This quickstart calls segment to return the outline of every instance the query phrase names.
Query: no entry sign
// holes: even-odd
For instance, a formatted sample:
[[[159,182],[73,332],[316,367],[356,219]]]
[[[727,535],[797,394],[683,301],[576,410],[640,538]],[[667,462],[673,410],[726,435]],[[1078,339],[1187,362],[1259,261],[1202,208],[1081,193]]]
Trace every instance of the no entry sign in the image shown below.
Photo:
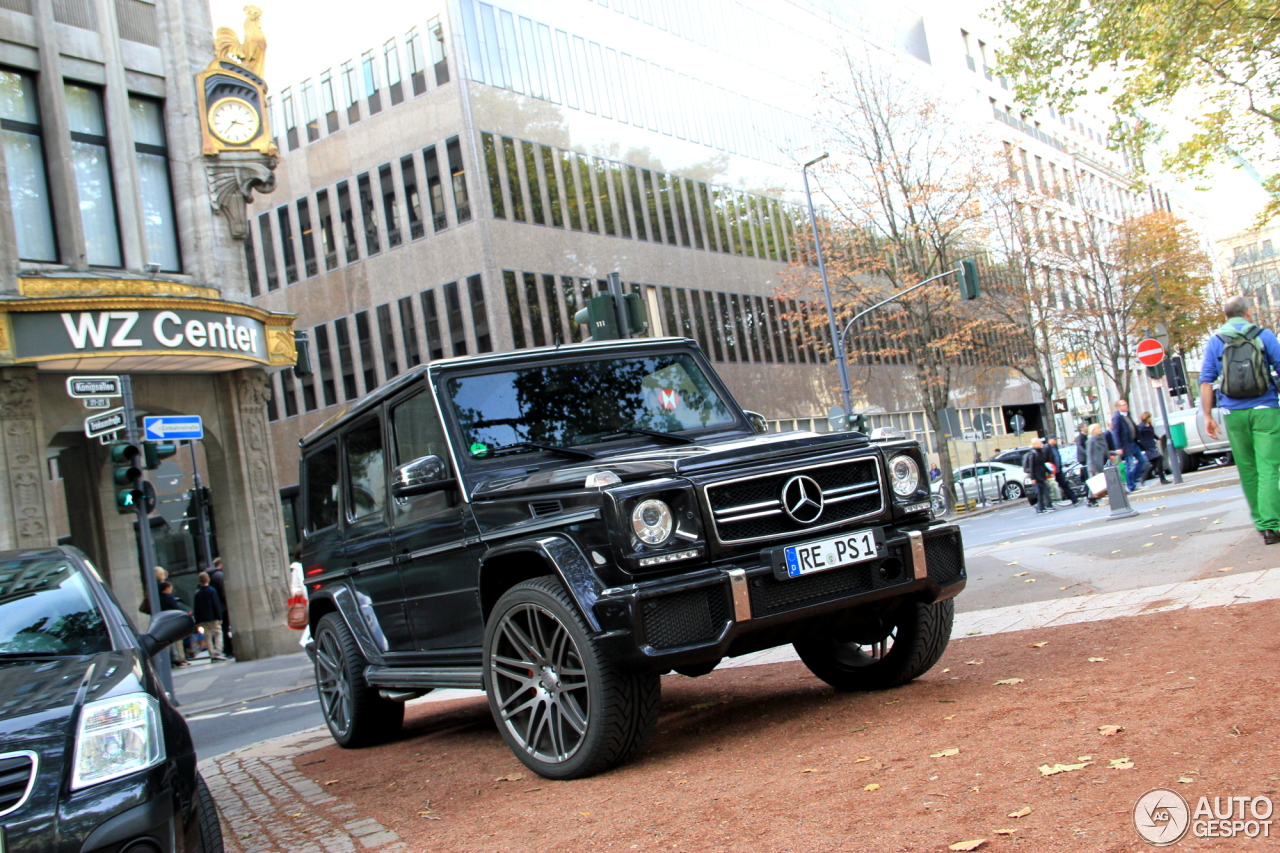
[[[1164,349],[1158,340],[1148,338],[1141,341],[1137,346],[1137,358],[1144,366],[1153,367],[1161,363],[1164,357]]]

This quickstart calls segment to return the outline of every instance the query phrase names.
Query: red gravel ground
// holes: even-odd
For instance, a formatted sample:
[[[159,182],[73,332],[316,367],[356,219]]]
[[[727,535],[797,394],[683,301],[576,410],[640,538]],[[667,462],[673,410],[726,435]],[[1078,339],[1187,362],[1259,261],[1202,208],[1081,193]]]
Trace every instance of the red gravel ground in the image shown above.
[[[301,772],[400,834],[413,851],[498,851],[670,850],[683,851],[934,851],[957,842],[987,839],[979,850],[1134,851],[1150,849],[1132,827],[1132,810],[1139,795],[1158,785],[1178,790],[1195,808],[1199,796],[1268,796],[1280,803],[1280,784],[1280,601],[1212,608],[956,640],[942,661],[923,678],[897,690],[865,694],[837,694],[797,663],[722,670],[698,679],[666,677],[661,722],[648,750],[626,767],[586,780],[556,783],[532,775],[507,751],[481,698],[411,707],[403,739],[378,748],[350,752],[331,746],[296,759]],[[1187,834],[1179,850],[1276,850],[1277,839],[1196,839]],[[1085,768],[1044,776],[1038,766],[1086,762]],[[1110,760],[1127,758],[1132,768],[1112,769]],[[1102,726],[1121,726],[1122,732],[1104,737]],[[1272,835],[1280,836],[1280,808]]]

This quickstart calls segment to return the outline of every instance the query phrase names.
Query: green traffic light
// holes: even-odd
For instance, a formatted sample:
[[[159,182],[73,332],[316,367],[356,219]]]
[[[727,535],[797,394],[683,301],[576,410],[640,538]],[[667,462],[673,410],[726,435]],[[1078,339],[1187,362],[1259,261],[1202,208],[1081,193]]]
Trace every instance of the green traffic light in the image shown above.
[[[960,289],[963,299],[968,300],[976,299],[980,292],[977,266],[975,261],[970,259],[961,260],[959,265],[960,279]]]
[[[144,467],[148,470],[154,470],[159,467],[160,461],[176,454],[177,450],[177,443],[165,442],[144,441],[142,446],[144,458]]]

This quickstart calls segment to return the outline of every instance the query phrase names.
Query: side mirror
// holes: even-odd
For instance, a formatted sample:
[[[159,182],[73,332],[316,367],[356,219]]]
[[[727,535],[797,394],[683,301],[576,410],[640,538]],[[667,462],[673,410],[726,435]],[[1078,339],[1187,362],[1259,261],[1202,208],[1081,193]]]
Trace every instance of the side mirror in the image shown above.
[[[138,635],[139,642],[148,657],[154,656],[173,643],[184,639],[194,632],[196,624],[191,614],[185,611],[169,610],[158,613],[151,619],[147,633]]]
[[[428,455],[411,461],[395,468],[392,473],[391,494],[398,499],[451,488],[456,484],[456,479],[451,477],[448,464],[438,456]]]
[[[743,410],[749,423],[757,434],[768,434],[768,422],[762,414],[755,412]]]

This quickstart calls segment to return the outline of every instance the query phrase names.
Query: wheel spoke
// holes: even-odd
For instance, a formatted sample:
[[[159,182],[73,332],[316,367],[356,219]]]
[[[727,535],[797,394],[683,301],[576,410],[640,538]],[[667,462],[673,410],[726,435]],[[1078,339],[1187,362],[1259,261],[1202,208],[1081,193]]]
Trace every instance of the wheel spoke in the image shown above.
[[[535,693],[532,697],[514,709],[508,710],[504,706],[499,708],[504,721],[508,721],[513,717],[529,709],[535,709],[541,698]],[[506,704],[508,704],[523,693],[517,693],[509,697]]]
[[[511,618],[506,618],[502,626],[502,633],[515,648],[517,652],[527,653],[534,661],[541,662],[544,658],[532,640]]]
[[[562,696],[560,704],[562,714],[564,718],[580,737],[586,734],[587,723],[585,717],[575,697],[571,696]]]
[[[546,701],[537,701],[529,720],[527,730],[530,734],[525,741],[525,745],[528,750],[537,754],[539,741],[548,719],[548,709]]]
[[[567,757],[564,747],[560,721],[561,717],[559,703],[554,701],[548,705],[547,723],[551,744],[551,751],[556,760],[562,760]]]
[[[517,682],[521,689],[532,685],[534,680],[529,673],[531,667],[518,663],[512,663],[494,658],[491,668],[495,674]]]

